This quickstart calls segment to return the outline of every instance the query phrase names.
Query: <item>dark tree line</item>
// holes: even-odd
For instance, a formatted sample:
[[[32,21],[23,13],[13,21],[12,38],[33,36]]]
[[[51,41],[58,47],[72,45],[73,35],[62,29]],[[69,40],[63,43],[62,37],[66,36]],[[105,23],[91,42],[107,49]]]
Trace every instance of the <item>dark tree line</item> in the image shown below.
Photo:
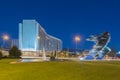
[[[0,52],[0,59],[2,59],[2,55],[3,57],[1,50]]]
[[[18,47],[14,46],[11,48],[10,47],[9,54],[7,57],[14,58],[20,58],[21,54],[22,54],[20,50],[19,51]],[[1,50],[0,52],[0,58],[1,60],[4,56]],[[5,55],[5,57],[6,57],[6,56]]]

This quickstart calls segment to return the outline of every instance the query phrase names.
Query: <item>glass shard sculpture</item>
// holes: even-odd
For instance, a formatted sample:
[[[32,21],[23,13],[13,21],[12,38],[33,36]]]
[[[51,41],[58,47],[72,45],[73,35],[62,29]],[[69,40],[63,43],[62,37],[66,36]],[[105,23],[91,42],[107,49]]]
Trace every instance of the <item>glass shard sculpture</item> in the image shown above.
[[[109,32],[105,32],[99,35],[93,35],[91,36],[86,40],[94,42],[95,44],[91,50],[89,51],[88,55],[87,55],[83,57],[79,59],[81,60],[102,60],[106,54],[110,52],[112,50],[108,47],[107,46],[110,41],[110,33]]]

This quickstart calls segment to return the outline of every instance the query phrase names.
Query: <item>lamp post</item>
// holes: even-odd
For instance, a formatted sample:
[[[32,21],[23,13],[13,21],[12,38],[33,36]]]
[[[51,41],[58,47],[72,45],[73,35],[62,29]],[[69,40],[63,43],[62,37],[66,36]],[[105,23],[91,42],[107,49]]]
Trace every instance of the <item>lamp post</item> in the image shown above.
[[[5,34],[5,35],[2,36],[3,40],[5,41],[9,40],[9,36]]]
[[[5,34],[2,36],[3,42],[3,48],[5,45],[5,41],[8,41],[10,39],[9,35]]]
[[[80,42],[80,37],[79,36],[75,36],[76,48],[77,51],[77,47],[79,40]]]
[[[40,44],[41,36],[39,34],[37,38],[38,40],[38,50],[40,50]]]
[[[43,47],[43,60],[47,60],[46,53],[46,41],[48,38],[46,35],[44,40]]]

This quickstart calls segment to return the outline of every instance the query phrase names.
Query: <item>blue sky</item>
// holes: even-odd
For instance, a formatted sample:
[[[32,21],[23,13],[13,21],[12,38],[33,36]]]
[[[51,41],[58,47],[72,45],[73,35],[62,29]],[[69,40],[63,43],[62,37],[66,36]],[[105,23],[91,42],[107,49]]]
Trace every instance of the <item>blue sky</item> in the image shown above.
[[[86,38],[90,36],[89,35],[93,34],[97,34],[107,31],[111,33],[111,41],[109,44],[109,46],[115,48],[119,50],[120,48],[120,35],[119,37],[120,31],[120,1],[118,0],[2,0],[0,2],[0,34],[7,33],[14,39],[14,38],[18,38],[18,23],[22,22],[23,19],[35,19],[44,27],[47,32],[48,33],[61,39],[62,39],[63,43],[63,47],[75,48],[75,44],[74,37],[76,35],[80,35],[82,39],[80,43],[79,41],[78,47],[81,49],[90,49],[94,43],[86,41]]]

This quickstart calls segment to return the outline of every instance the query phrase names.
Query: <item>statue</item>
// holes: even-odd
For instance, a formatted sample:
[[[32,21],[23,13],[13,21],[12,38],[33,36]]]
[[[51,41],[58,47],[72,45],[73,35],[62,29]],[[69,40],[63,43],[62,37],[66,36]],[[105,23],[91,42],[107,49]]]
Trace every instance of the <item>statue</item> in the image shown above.
[[[95,42],[95,44],[91,50],[90,50],[88,55],[82,58],[79,59],[82,60],[99,60],[103,59],[105,55],[111,51],[112,50],[108,47],[107,46],[110,40],[110,33],[109,32],[105,32],[99,35],[95,35],[89,36],[91,37],[86,40],[90,41]]]

